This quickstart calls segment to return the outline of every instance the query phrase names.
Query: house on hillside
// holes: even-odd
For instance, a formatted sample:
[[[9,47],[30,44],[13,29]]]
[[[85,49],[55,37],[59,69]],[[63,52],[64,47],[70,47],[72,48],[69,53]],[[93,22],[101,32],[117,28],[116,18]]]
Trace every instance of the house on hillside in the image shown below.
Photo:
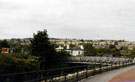
[[[74,47],[66,50],[68,52],[73,56],[78,56],[83,55],[84,51],[84,50],[78,47]]]
[[[60,46],[57,48],[56,49],[57,51],[64,50],[68,52],[73,56],[77,56],[80,55],[78,56],[83,55],[84,52],[83,47],[82,45],[78,46],[73,46],[71,47],[70,45],[66,45],[64,46]]]

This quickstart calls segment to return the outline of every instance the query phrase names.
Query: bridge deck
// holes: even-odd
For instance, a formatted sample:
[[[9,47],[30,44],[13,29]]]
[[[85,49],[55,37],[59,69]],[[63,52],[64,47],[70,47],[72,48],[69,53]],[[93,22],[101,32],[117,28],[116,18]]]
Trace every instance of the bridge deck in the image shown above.
[[[119,74],[125,72],[134,68],[135,68],[135,66],[130,66],[128,67],[122,68],[120,69],[107,72],[105,72],[105,73],[93,76],[90,77],[79,82],[107,82],[114,77]]]

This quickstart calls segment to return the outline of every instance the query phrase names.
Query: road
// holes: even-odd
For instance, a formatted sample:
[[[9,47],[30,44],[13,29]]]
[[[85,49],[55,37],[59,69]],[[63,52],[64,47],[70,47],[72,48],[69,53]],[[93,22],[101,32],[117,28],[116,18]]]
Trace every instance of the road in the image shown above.
[[[135,68],[135,64],[134,66],[131,66],[122,68],[115,70],[107,72],[93,76],[90,77],[81,81],[78,82],[110,82],[112,79],[113,78],[122,73],[126,72],[127,71]]]

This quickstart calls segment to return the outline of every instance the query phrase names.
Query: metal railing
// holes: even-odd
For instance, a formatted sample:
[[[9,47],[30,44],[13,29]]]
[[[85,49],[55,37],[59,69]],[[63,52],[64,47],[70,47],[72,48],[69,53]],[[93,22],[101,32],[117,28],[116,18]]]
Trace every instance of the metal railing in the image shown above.
[[[134,63],[130,61],[126,62],[120,62],[112,63],[109,65],[102,65],[102,63],[97,65],[96,64],[88,65],[79,66],[73,67],[61,68],[57,69],[45,70],[30,72],[20,73],[8,74],[0,75],[0,82],[77,82],[81,80],[97,74],[100,74],[104,72],[109,71],[116,69],[117,69],[131,65],[135,64]],[[94,61],[93,63],[95,63]]]
[[[124,62],[133,61],[133,59],[121,57],[101,57],[95,56],[97,57],[93,56],[71,56],[73,57],[69,57],[65,58],[67,59],[67,62],[91,62],[95,61],[100,63],[101,62],[109,62],[107,63],[113,62],[113,63],[117,62],[121,61],[119,62]]]

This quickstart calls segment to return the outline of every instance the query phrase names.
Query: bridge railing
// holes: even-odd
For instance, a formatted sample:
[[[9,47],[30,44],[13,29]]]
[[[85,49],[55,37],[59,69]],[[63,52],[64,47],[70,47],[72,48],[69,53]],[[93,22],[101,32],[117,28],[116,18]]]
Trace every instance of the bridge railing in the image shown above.
[[[117,62],[122,62],[120,63],[124,62],[133,61],[133,59],[126,58],[116,57],[101,57],[87,56],[74,56],[66,58],[68,62],[94,62],[92,61],[99,62],[112,62],[116,63]]]
[[[134,63],[130,61],[126,62],[122,62],[124,63],[116,62],[117,63],[112,62],[111,65],[101,65],[103,64],[95,65],[97,64],[90,65],[86,65],[73,67],[61,68],[57,69],[45,70],[30,72],[20,73],[8,74],[0,75],[0,82],[42,82],[40,81],[49,82],[76,82],[83,79],[88,78],[90,76],[91,76],[102,73],[108,71],[109,71],[123,67],[130,66],[128,65],[133,65]]]

